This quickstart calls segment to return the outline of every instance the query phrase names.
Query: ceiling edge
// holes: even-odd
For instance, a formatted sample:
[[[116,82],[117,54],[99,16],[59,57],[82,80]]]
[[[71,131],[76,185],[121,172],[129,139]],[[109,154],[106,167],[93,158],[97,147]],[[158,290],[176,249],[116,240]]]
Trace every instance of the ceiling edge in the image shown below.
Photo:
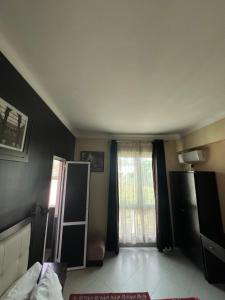
[[[202,122],[200,122],[196,125],[191,127],[187,130],[181,133],[180,136],[181,137],[183,137],[190,134],[203,128],[208,126],[221,120],[225,118],[225,112],[223,112],[218,115],[214,117],[210,118],[207,119]]]
[[[86,132],[81,132],[80,130],[78,137],[80,139],[107,139],[112,140],[110,139],[115,139],[120,140],[118,139],[125,140],[150,140],[150,141],[155,139],[170,140],[176,140],[180,138],[180,135],[178,134],[110,134]]]
[[[4,55],[16,69],[20,74],[29,84],[41,98],[45,103],[54,113],[70,132],[76,137],[77,135],[77,131],[73,128],[72,124],[68,121],[62,112],[60,111],[46,91],[42,88],[38,81],[29,70],[22,62],[17,53],[13,50],[12,46],[8,43],[2,33],[0,31],[0,49]]]

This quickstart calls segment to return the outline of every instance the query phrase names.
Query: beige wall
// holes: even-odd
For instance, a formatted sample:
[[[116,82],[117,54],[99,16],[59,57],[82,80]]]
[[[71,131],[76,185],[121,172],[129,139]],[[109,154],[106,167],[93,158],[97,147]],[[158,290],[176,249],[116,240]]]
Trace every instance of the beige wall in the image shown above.
[[[177,142],[177,150],[186,150],[196,148],[202,148],[207,149],[207,162],[197,165],[193,168],[198,171],[212,171],[216,172],[217,183],[221,209],[222,218],[223,220],[224,230],[225,232],[225,119],[216,122],[187,135],[183,137]]]
[[[178,141],[178,149],[179,151],[183,150],[197,147],[224,140],[225,138],[225,119],[216,122],[209,125],[184,136],[179,140]]]
[[[98,233],[105,237],[106,231],[107,214],[108,192],[109,170],[109,154],[110,144],[107,139],[87,139],[77,138],[76,140],[75,159],[78,160],[80,159],[80,151],[104,151],[105,155],[104,156],[104,172],[97,173],[93,172],[91,173],[90,186],[90,194],[89,217],[89,234]]]

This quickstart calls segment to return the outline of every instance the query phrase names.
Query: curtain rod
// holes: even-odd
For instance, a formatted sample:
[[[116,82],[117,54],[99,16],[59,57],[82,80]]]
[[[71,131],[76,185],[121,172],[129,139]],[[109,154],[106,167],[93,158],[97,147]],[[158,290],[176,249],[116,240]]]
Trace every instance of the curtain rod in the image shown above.
[[[119,143],[124,142],[142,142],[151,143],[155,140],[154,139],[150,140],[152,139],[141,139],[143,140],[137,139],[138,140],[134,139],[123,139],[125,140],[121,139],[119,140],[117,140],[115,141]],[[168,142],[168,140],[165,140],[161,139],[165,142]]]
[[[121,139],[123,140],[117,140],[115,141],[119,143],[124,142],[141,142],[152,143],[153,140],[145,139],[139,140],[141,139],[137,140],[139,139],[135,140],[137,139],[123,139],[125,140]]]

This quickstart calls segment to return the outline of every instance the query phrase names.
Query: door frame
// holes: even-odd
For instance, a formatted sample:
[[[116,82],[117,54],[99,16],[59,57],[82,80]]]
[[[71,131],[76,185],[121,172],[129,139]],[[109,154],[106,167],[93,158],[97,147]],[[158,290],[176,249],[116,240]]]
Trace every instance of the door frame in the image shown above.
[[[66,159],[63,158],[55,155],[53,155],[51,170],[51,177],[49,189],[48,200],[49,202],[51,184],[52,176],[52,172],[53,168],[54,160],[57,160],[63,162],[63,167],[61,176],[60,189],[57,199],[58,202],[59,200],[58,206],[59,210],[58,213],[57,230],[56,235],[55,248],[56,248],[58,244],[59,228],[60,221],[61,215],[61,206],[62,192],[64,180],[64,168],[66,160]],[[47,235],[49,219],[49,213],[48,211],[46,218],[46,223],[45,232],[44,243],[43,252],[42,263],[43,263],[45,259],[46,245],[47,239]],[[57,253],[57,249],[55,249],[54,256],[53,260],[56,261],[57,259],[56,255]],[[49,210],[49,205],[48,208]]]
[[[54,261],[57,261],[57,257],[58,249],[60,234],[60,227],[62,215],[62,198],[64,186],[65,175],[65,171],[66,159],[56,156],[54,156],[54,159],[61,161],[63,163],[62,170],[61,178],[60,189],[58,196],[59,197],[58,202],[59,200],[58,213],[57,230],[56,235],[55,248],[54,257]]]

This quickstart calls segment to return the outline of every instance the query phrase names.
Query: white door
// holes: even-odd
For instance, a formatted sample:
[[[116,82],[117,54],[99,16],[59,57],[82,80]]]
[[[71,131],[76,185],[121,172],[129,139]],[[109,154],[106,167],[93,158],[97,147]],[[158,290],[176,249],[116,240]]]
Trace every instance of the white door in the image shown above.
[[[87,237],[88,215],[89,193],[90,171],[90,162],[80,162],[68,161],[65,166],[64,186],[62,202],[61,218],[60,235],[59,242],[58,261],[67,263],[68,269],[75,269],[84,268],[86,264]]]

